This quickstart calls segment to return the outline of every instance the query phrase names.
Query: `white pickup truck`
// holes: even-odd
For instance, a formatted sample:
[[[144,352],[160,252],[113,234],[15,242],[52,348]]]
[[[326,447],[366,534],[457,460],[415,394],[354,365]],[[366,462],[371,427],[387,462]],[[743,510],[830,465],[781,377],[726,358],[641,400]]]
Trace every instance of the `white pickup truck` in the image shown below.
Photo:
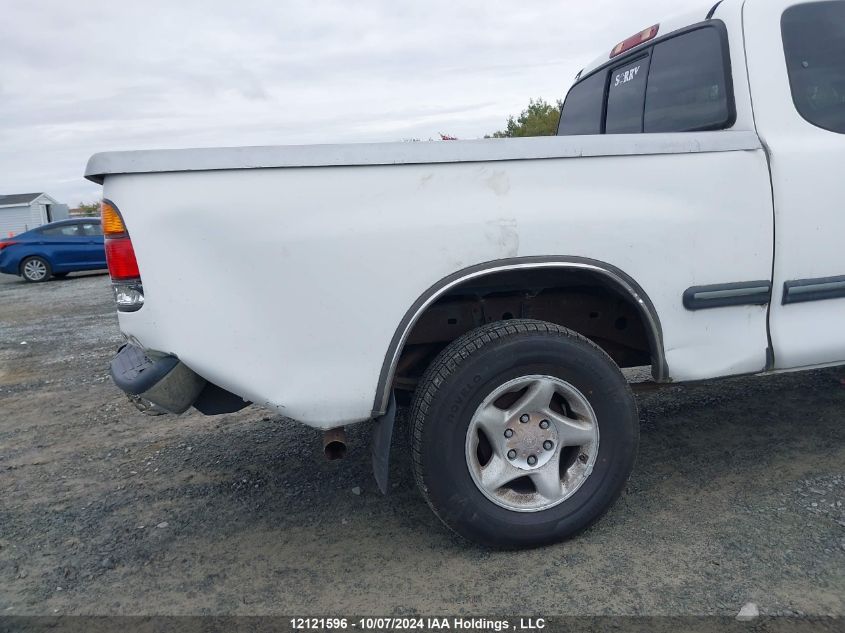
[[[596,521],[621,493],[634,463],[638,440],[638,410],[621,368],[649,366],[658,384],[845,364],[845,1],[725,0],[691,15],[652,26],[615,46],[580,73],[564,102],[558,136],[447,142],[199,149],[102,153],[90,158],[85,176],[104,186],[103,221],[120,325],[128,341],[111,365],[114,381],[136,399],[178,414],[192,405],[206,414],[225,413],[255,403],[325,432],[329,452],[343,449],[343,426],[372,421],[375,474],[384,489],[396,403],[408,398],[413,470],[424,498],[448,527],[477,543],[509,547],[541,544],[570,536]]]

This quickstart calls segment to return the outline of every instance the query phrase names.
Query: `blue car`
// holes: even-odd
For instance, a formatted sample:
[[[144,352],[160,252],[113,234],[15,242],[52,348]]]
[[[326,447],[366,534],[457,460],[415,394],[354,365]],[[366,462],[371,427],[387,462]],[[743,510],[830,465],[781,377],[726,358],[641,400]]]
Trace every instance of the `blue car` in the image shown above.
[[[54,277],[62,278],[71,272],[103,269],[107,267],[101,219],[97,218],[80,218],[50,223],[7,239],[0,242],[0,272],[8,274],[18,275],[28,282],[42,282]]]

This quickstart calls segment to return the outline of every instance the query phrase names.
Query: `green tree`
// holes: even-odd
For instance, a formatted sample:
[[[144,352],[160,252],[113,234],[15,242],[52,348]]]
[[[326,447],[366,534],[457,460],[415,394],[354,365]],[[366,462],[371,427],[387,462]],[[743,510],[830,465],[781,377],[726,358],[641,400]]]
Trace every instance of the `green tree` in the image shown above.
[[[100,206],[98,202],[86,203],[80,202],[77,208],[83,211],[84,216],[90,216],[92,217],[100,215]]]
[[[525,137],[554,135],[556,134],[562,101],[558,101],[556,105],[550,105],[541,98],[530,100],[527,108],[520,113],[518,117],[510,116],[508,119],[506,129],[492,133],[493,138]]]

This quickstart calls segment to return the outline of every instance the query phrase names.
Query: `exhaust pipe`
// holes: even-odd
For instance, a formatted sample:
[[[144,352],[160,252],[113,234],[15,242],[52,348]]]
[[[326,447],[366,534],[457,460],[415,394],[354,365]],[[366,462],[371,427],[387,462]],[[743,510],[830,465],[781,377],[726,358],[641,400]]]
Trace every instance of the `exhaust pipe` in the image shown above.
[[[325,431],[323,434],[323,448],[324,454],[327,460],[332,461],[342,459],[346,453],[346,441],[345,430],[342,426]]]

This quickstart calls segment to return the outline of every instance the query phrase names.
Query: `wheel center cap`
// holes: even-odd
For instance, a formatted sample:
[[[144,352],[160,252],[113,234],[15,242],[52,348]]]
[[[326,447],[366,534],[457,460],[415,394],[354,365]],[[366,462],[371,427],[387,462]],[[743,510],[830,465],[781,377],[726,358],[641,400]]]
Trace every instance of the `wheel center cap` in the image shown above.
[[[531,471],[542,467],[551,459],[558,447],[558,438],[556,430],[548,417],[538,412],[520,413],[513,417],[506,423],[504,436],[506,456],[511,463],[521,469]]]

